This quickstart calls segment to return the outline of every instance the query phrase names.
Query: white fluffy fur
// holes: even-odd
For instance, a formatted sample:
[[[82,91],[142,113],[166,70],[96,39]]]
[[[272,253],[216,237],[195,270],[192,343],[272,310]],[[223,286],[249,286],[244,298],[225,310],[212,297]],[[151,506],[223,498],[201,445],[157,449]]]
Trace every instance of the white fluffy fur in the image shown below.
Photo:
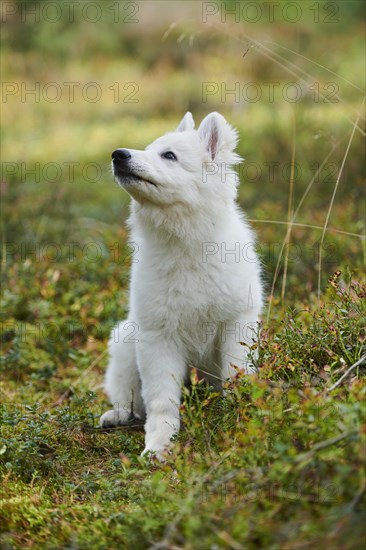
[[[131,240],[138,250],[132,267],[129,316],[113,331],[109,344],[110,360],[106,375],[105,389],[114,408],[101,417],[101,426],[127,423],[133,400],[135,416],[146,419],[145,452],[152,451],[159,456],[169,446],[171,437],[179,430],[179,409],[182,385],[190,366],[196,367],[216,386],[219,379],[227,379],[236,373],[234,365],[249,373],[253,370],[246,356],[248,348],[239,342],[253,343],[254,331],[262,306],[262,288],[259,263],[253,251],[255,238],[236,203],[236,176],[231,167],[240,160],[234,151],[237,141],[237,133],[218,112],[209,114],[195,131],[192,115],[187,112],[176,131],[159,138],[143,151],[129,150],[131,156],[128,167],[135,178],[120,176],[113,165],[116,181],[132,196],[130,220]],[[169,150],[175,153],[177,161],[160,156]]]

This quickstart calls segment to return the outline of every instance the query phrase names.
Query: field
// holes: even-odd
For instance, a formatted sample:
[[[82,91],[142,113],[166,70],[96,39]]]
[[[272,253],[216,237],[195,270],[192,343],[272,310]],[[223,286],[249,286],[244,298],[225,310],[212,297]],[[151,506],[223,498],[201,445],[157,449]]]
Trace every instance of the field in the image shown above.
[[[0,506],[0,548],[8,549],[234,549],[304,550],[310,548],[358,550],[364,541],[365,477],[366,253],[365,140],[363,3],[358,1],[310,2],[121,2],[99,1],[70,4],[68,2],[2,1],[2,188],[1,407],[0,469],[2,478]],[[98,417],[109,407],[102,390],[108,334],[127,311],[129,272],[134,253],[127,243],[128,196],[112,182],[109,154],[117,147],[142,148],[166,131],[173,130],[188,109],[198,123],[209,111],[220,111],[240,132],[239,152],[246,160],[238,169],[240,179],[239,200],[258,236],[257,249],[263,263],[267,300],[259,332],[258,376],[227,382],[226,397],[211,392],[193,371],[181,408],[183,428],[166,463],[160,464],[142,459],[143,435],[142,428],[99,430]]]

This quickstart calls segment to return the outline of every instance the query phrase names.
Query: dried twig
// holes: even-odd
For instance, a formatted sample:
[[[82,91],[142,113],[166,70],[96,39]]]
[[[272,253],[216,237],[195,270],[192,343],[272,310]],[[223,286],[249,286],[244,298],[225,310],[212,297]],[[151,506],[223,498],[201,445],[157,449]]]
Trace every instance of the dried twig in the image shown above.
[[[365,361],[366,361],[366,355],[364,355],[346,371],[336,383],[335,383],[328,389],[325,391],[329,392],[333,390],[340,385],[343,380],[348,376],[353,369],[360,365]]]
[[[81,428],[82,432],[107,433],[112,433],[118,431],[142,431],[144,428],[144,423],[135,420],[134,422],[128,423],[121,425],[104,428],[98,426],[94,426],[87,424],[83,424]]]
[[[311,457],[315,453],[321,450],[337,443],[342,440],[347,438],[353,435],[357,434],[357,430],[350,430],[352,431],[345,432],[337,436],[318,443],[314,445],[310,451],[301,454],[296,457],[295,463],[298,463]]]

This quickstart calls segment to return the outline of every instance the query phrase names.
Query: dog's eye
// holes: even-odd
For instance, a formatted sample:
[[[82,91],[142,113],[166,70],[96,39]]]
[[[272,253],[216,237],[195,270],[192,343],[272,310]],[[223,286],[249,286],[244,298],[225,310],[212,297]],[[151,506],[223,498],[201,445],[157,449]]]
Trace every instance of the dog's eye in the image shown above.
[[[166,159],[171,160],[172,160],[176,161],[177,159],[176,155],[171,151],[170,151],[163,153],[161,156]]]

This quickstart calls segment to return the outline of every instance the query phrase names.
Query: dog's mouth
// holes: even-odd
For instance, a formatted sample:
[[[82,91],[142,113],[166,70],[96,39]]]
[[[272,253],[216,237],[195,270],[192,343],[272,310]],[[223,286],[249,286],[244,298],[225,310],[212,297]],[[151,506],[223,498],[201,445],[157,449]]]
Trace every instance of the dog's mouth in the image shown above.
[[[131,171],[129,170],[125,170],[118,168],[114,167],[113,169],[114,175],[118,180],[123,180],[123,182],[128,183],[129,183],[136,180],[144,182],[154,186],[155,187],[157,187],[156,183]]]

